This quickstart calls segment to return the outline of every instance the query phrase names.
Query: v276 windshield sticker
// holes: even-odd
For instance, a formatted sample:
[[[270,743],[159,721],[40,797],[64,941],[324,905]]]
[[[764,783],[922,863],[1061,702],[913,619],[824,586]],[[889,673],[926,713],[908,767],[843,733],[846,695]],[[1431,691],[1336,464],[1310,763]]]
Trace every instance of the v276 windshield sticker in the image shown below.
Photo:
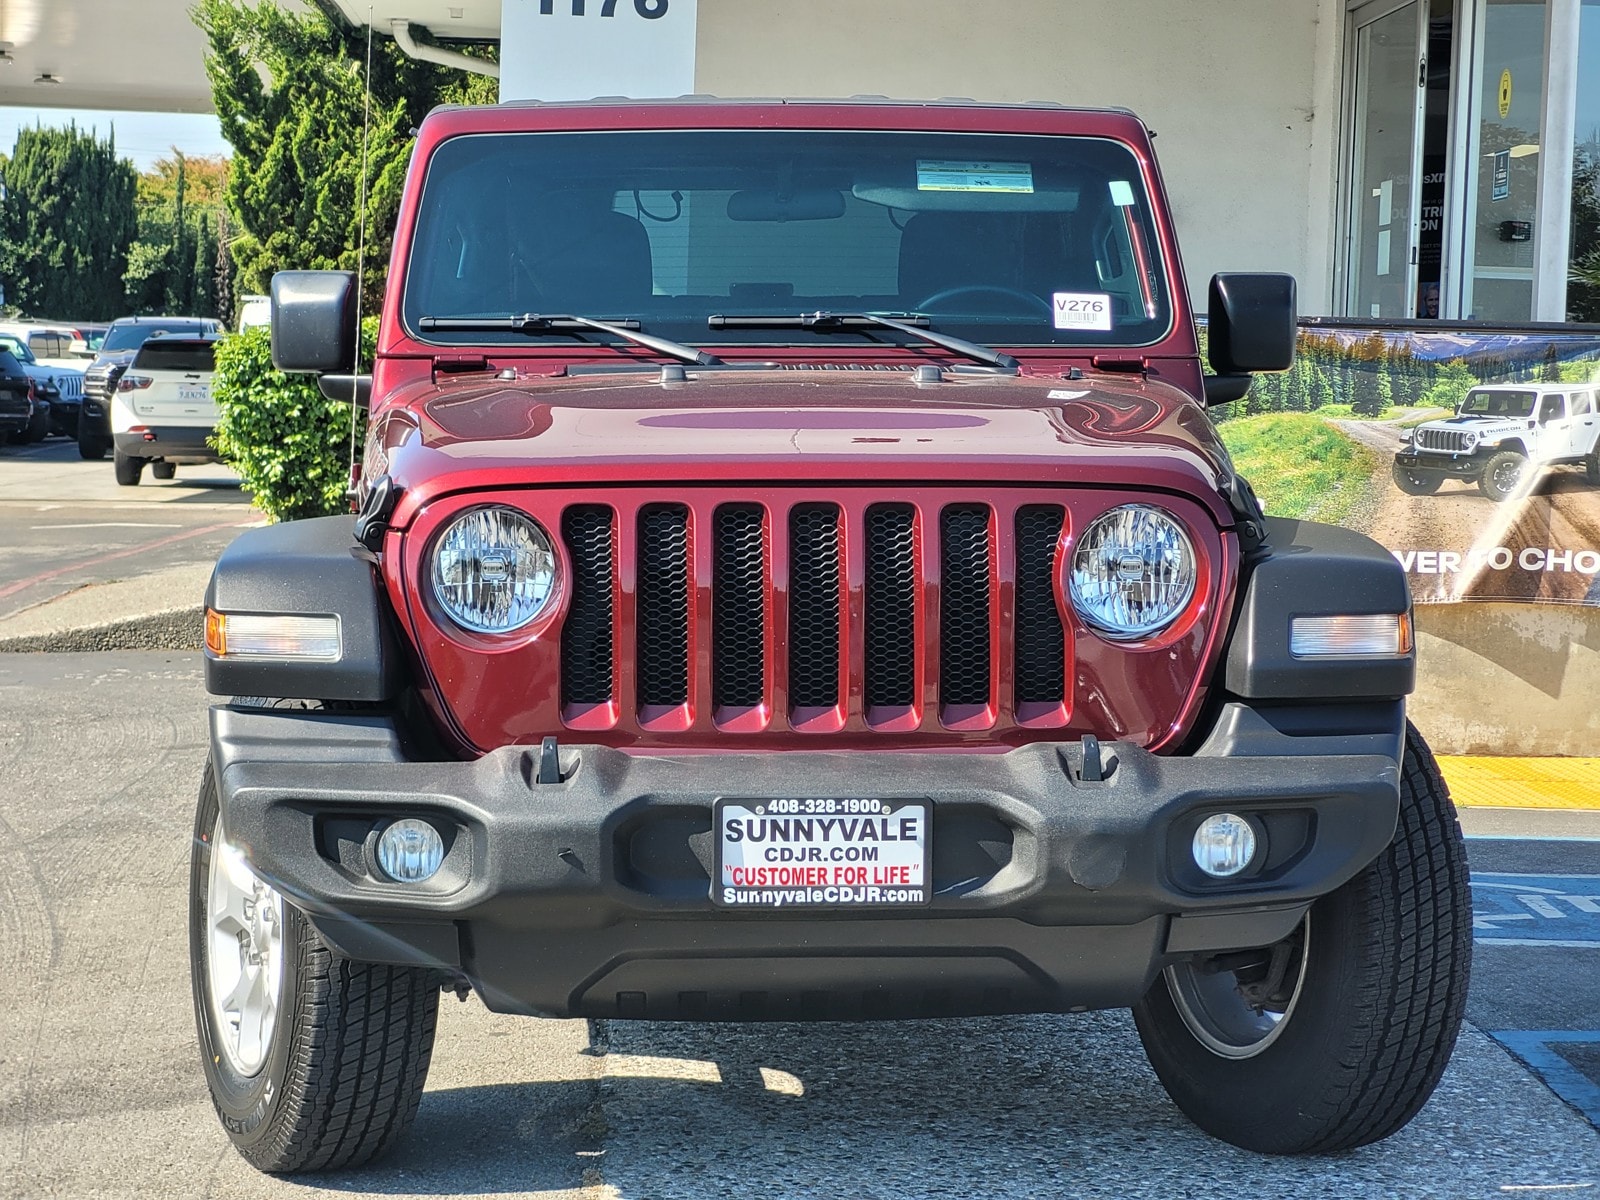
[[[1052,294],[1053,325],[1058,329],[1108,331],[1113,328],[1113,320],[1111,299],[1108,293],[1090,293],[1056,292]]]

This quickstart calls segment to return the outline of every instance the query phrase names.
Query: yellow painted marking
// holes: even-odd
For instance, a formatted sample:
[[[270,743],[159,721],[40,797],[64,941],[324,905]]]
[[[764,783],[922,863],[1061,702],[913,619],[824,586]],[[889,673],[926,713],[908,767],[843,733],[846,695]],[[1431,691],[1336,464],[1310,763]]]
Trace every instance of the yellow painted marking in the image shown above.
[[[1600,811],[1600,758],[1491,758],[1439,756],[1438,761],[1456,804],[1462,807],[1493,807]]]
[[[1501,73],[1498,98],[1498,107],[1499,115],[1502,120],[1507,117],[1511,106],[1512,94],[1512,75],[1510,69],[1506,69]]]

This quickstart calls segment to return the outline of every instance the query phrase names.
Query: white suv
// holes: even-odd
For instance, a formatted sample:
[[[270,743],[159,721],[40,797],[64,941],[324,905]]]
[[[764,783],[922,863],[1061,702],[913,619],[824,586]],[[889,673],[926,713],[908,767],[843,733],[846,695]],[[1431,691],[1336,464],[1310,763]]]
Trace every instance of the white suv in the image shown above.
[[[1394,459],[1393,476],[1400,489],[1410,495],[1432,495],[1448,477],[1476,483],[1485,495],[1498,503],[1509,499],[1534,478],[1538,469],[1559,465],[1583,465],[1589,483],[1600,486],[1600,459],[1596,453],[1600,434],[1600,395],[1594,385],[1556,384],[1507,384],[1472,388],[1452,417],[1424,423],[1402,434],[1403,446]]]
[[[211,391],[217,335],[170,335],[151,338],[142,345],[118,381],[110,399],[116,482],[128,487],[138,484],[147,463],[156,479],[173,479],[178,464],[218,462],[219,457],[209,441],[216,425],[216,410]]]

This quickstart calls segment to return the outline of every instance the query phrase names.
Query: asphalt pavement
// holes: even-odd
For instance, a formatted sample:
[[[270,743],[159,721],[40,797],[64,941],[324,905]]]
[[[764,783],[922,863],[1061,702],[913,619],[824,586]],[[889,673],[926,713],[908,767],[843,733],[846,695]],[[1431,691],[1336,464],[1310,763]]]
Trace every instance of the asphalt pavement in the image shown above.
[[[153,481],[148,470],[138,488],[116,485],[110,460],[83,461],[72,441],[56,438],[31,446],[0,446],[0,649],[83,649],[198,644],[199,612],[210,568],[221,549],[244,528],[261,520],[230,469],[220,465],[180,467],[173,482]]]

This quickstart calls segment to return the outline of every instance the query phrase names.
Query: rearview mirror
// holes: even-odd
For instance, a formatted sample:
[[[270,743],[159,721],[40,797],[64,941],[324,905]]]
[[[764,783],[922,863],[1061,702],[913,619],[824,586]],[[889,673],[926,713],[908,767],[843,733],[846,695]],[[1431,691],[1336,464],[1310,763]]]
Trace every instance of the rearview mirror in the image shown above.
[[[356,275],[349,271],[283,271],[275,274],[272,281],[271,355],[274,366],[282,372],[297,373],[351,372],[356,364]]]
[[[728,198],[727,215],[730,220],[738,222],[786,222],[836,219],[843,216],[846,210],[843,194],[836,189],[818,189],[784,190],[746,190],[735,192]]]

